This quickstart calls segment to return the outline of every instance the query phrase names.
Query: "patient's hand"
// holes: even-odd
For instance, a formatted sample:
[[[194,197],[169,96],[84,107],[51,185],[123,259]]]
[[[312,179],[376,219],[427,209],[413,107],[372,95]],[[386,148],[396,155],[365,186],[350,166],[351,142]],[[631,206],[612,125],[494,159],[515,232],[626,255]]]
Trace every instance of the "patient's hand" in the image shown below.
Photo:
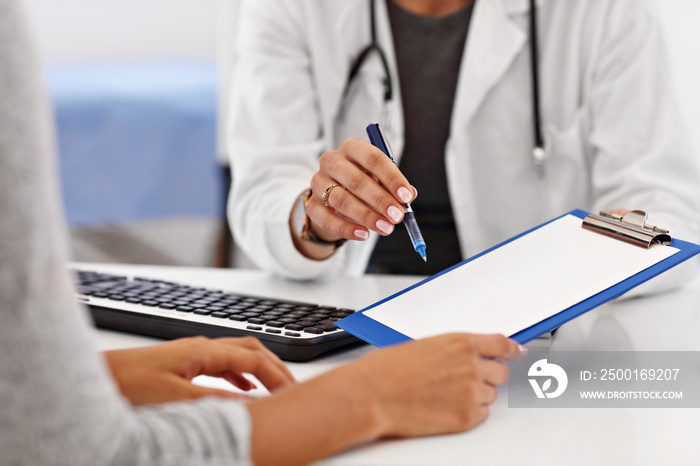
[[[105,357],[114,378],[124,396],[134,405],[157,403],[199,398],[206,396],[218,396],[230,398],[245,398],[245,395],[199,386],[191,383],[192,379],[199,375],[205,375],[223,378],[241,390],[248,391],[256,386],[242,375],[246,373],[252,374],[271,391],[295,384],[295,379],[279,358],[266,348],[256,339],[250,337],[210,339],[203,337],[181,339],[151,347],[105,352]]]
[[[524,349],[514,341],[500,335],[450,334],[414,341],[371,352],[355,362],[349,363],[289,389],[282,390],[273,396],[258,398],[247,405],[253,421],[252,442],[252,458],[256,465],[307,464],[353,445],[380,437],[408,437],[458,432],[472,428],[486,418],[490,405],[496,397],[496,387],[507,380],[507,367],[501,360],[520,358]]]

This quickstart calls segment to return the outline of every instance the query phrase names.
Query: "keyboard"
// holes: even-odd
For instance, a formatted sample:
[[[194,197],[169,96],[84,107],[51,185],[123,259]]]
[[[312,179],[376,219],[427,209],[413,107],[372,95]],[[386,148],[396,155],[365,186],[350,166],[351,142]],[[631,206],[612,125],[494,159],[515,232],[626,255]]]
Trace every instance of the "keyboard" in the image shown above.
[[[286,301],[179,284],[167,281],[107,274],[83,270],[73,270],[77,291],[77,300],[88,307],[97,327],[124,331],[168,339],[201,335],[209,337],[254,336],[281,358],[291,361],[302,361],[311,359],[329,351],[360,342],[360,340],[335,326],[335,322],[353,313],[353,310],[302,302]]]

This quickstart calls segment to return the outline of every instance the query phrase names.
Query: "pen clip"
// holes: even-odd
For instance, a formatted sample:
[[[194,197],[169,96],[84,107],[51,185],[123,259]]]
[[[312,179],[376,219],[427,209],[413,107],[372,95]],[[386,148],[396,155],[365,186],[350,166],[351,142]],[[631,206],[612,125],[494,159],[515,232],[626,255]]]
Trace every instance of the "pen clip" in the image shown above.
[[[384,154],[388,156],[391,161],[396,165],[396,160],[394,157],[392,149],[387,140],[378,123],[372,123],[367,126],[366,130],[371,143],[376,147],[380,149]]]

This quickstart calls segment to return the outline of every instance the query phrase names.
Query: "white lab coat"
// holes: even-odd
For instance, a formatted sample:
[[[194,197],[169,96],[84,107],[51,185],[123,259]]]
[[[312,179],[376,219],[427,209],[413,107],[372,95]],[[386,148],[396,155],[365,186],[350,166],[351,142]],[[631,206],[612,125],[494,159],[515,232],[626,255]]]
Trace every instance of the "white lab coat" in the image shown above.
[[[528,0],[477,0],[460,70],[446,151],[447,178],[463,257],[469,257],[514,235],[577,207],[592,211],[613,208],[638,208],[648,211],[651,223],[669,228],[674,236],[693,241],[699,240],[700,184],[698,165],[676,103],[663,37],[653,8],[648,0],[542,0],[538,4],[543,129],[548,157],[543,166],[533,164],[532,99],[527,27]],[[285,276],[303,279],[339,273],[362,274],[377,237],[373,234],[367,242],[350,241],[327,261],[306,260],[294,247],[289,228],[290,211],[299,194],[308,187],[322,152],[336,148],[348,137],[366,138],[365,125],[382,117],[382,69],[376,55],[364,65],[345,104],[342,95],[352,60],[369,42],[368,0],[251,0],[242,6],[230,118],[229,142],[234,178],[228,210],[236,241],[258,266]],[[399,158],[404,142],[400,88],[386,3],[377,1],[377,35],[389,61],[395,96],[388,109],[391,124],[386,133]],[[399,227],[394,234],[406,234]]]

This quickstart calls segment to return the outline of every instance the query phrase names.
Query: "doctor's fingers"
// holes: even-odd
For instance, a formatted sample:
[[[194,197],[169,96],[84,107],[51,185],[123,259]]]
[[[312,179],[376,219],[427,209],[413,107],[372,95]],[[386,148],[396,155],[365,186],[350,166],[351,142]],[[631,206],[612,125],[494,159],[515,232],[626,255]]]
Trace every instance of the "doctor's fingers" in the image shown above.
[[[340,216],[333,209],[325,207],[322,200],[319,200],[315,193],[308,202],[306,208],[306,213],[311,221],[311,229],[324,240],[331,241],[341,238],[363,241],[369,238],[369,233],[366,228]],[[342,188],[337,189],[342,190]]]
[[[368,205],[362,198],[358,198],[358,192],[353,192],[342,184],[342,180],[335,181],[317,173],[312,179],[311,185],[314,196],[328,210],[334,212],[342,218],[383,235],[387,235],[393,232],[394,224],[400,222],[403,217],[403,209],[399,206],[391,204],[387,207],[384,215]],[[387,195],[382,196],[383,189],[362,172],[363,177],[368,178],[368,182],[374,185],[363,188],[361,192],[376,191],[372,194],[365,194],[364,198],[374,196],[378,203],[383,203],[382,197],[394,199]],[[323,195],[324,185],[326,195],[324,204]],[[326,187],[338,185],[329,191]]]
[[[338,150],[324,153],[320,159],[320,171],[325,173],[332,178],[343,182],[353,193],[356,188],[352,182],[364,182],[362,178],[353,179],[349,176],[357,176],[352,169],[354,167],[367,174],[383,187],[399,203],[407,203],[412,201],[415,193],[408,181],[387,155],[367,141],[349,137]]]
[[[345,163],[337,164],[332,167],[327,167],[329,171],[322,170],[316,173],[312,179],[311,184],[312,189],[320,194],[332,183],[340,184],[355,198],[364,203],[364,208],[357,203],[351,203],[352,197],[343,195],[334,189],[332,195],[328,195],[327,204],[353,220],[371,229],[376,225],[377,217],[372,215],[366,210],[368,206],[391,223],[396,224],[402,222],[404,211],[402,204],[376,180],[374,176],[355,165],[346,161]],[[413,198],[413,189],[408,197]]]

